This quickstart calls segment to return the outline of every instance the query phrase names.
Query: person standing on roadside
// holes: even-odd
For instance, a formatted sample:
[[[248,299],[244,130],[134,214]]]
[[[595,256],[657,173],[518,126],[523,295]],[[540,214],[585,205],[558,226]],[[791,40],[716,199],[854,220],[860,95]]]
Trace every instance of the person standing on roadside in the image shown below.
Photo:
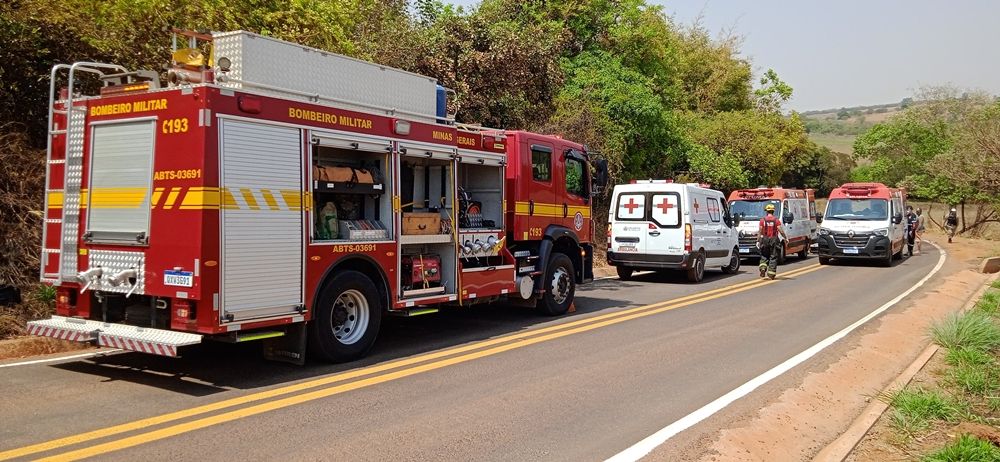
[[[958,225],[958,219],[957,212],[956,208],[952,207],[949,212],[945,217],[945,225],[946,231],[948,235],[948,242],[951,244],[956,233]]]
[[[926,227],[926,217],[922,215],[922,208],[918,207],[916,210],[917,221],[916,234],[916,245],[917,253],[922,253],[922,237],[925,231]]]
[[[905,219],[906,223],[906,239],[908,252],[908,256],[912,257],[914,255],[913,251],[914,247],[917,228],[918,218],[912,207],[913,206],[907,206]]]
[[[770,203],[765,206],[765,217],[760,220],[757,245],[760,250],[761,258],[759,266],[760,276],[762,278],[766,277],[772,280],[776,278],[778,259],[781,253],[779,246],[784,245],[779,237],[783,239],[787,239],[785,232],[779,219],[774,216],[775,210],[775,205]]]

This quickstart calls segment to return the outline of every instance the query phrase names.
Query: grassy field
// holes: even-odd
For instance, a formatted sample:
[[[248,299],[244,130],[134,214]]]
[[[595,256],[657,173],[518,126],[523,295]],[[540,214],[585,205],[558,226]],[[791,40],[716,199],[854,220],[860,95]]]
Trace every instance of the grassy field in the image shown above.
[[[811,133],[807,136],[814,142],[822,146],[824,146],[836,152],[847,154],[853,154],[853,144],[857,136],[855,135],[841,135],[818,133]]]

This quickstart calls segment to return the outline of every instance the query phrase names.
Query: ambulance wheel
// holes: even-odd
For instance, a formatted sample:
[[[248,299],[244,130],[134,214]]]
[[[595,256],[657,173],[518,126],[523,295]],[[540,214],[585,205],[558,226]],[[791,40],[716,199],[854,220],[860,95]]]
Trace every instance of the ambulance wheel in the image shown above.
[[[626,281],[631,280],[634,272],[635,271],[631,268],[620,266],[616,267],[617,274],[620,280]]]
[[[778,264],[781,265],[785,264],[787,259],[786,256],[786,247],[784,244],[780,246],[780,251],[777,260]]]
[[[797,255],[799,259],[803,260],[807,258],[808,256],[809,244],[808,246],[808,242],[798,253]]]
[[[820,256],[818,259],[820,265],[829,265],[831,261],[831,257],[827,257]]]
[[[383,308],[377,287],[368,277],[358,271],[343,271],[338,274],[325,285],[314,305],[314,316],[309,325],[309,353],[322,360],[333,362],[345,362],[360,358],[366,354],[373,345],[379,330]]]
[[[739,271],[740,267],[741,261],[738,248],[734,248],[732,254],[731,259],[729,265],[722,267],[723,273],[728,274],[735,274]]]
[[[695,254],[690,268],[687,272],[687,278],[689,282],[699,283],[703,280],[705,268],[705,257],[703,253],[700,252]]]
[[[893,254],[890,247],[887,251],[885,257],[880,259],[881,266],[886,267],[892,267],[894,259]]]
[[[573,301],[575,293],[575,281],[573,265],[569,257],[563,253],[553,252],[550,256],[542,282],[545,290],[541,298],[537,301],[536,308],[540,313],[549,316],[558,316],[566,313]]]

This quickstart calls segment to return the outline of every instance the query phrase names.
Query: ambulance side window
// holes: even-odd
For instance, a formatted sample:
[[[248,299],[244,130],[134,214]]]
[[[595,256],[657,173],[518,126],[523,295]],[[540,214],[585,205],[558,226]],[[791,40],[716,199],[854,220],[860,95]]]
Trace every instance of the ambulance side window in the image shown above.
[[[534,145],[531,148],[532,174],[533,179],[537,181],[547,182],[551,181],[551,163],[552,151],[550,148]]]
[[[707,206],[710,219],[713,223],[717,223],[721,221],[721,210],[719,201],[715,198],[708,198]]]

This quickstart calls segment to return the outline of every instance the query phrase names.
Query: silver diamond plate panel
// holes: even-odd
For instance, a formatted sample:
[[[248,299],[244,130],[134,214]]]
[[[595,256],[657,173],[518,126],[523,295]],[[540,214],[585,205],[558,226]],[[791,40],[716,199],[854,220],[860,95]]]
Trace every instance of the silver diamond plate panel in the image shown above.
[[[75,318],[70,318],[53,315],[50,319],[30,321],[27,323],[29,330],[35,330],[39,328],[47,328],[86,333],[92,333],[99,329],[102,323],[98,321],[86,320]]]
[[[436,79],[300,45],[241,31],[212,34],[216,58],[227,57],[233,64],[229,75],[232,79],[299,91],[364,104],[397,109],[430,116],[422,119],[433,122],[436,109]],[[241,89],[244,85],[238,82],[220,84]],[[373,110],[345,104],[347,108],[369,112]],[[263,90],[247,86],[249,90],[259,91]],[[278,93],[287,98],[290,94]]]
[[[127,283],[119,286],[114,286],[109,282],[111,275],[124,270],[135,268],[137,273],[136,283],[137,287],[133,294],[144,294],[144,254],[139,252],[96,250],[90,250],[89,255],[89,266],[93,268],[99,266],[103,268],[102,278],[91,286],[91,290],[98,290],[116,293],[128,293],[133,287]]]
[[[167,345],[180,346],[195,344],[201,342],[202,336],[203,335],[159,329],[146,328],[121,324],[102,324],[100,328],[100,334],[105,335]]]
[[[86,111],[68,111],[67,148],[65,171],[63,214],[61,249],[61,270],[63,278],[71,278],[78,273],[78,249],[81,191],[83,172],[83,153]]]

